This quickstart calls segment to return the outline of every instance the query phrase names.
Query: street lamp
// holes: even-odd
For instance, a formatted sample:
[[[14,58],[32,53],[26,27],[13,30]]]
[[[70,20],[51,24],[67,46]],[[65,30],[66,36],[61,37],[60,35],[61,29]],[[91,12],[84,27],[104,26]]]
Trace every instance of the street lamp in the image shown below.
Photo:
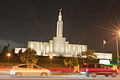
[[[118,39],[120,36],[120,30],[118,31],[117,32],[116,42],[117,52],[117,58],[119,58],[119,50],[118,43]]]
[[[120,30],[117,31],[116,43],[117,55],[118,60],[119,58],[119,50],[118,43],[118,39],[120,36]]]
[[[53,57],[54,56],[49,56],[50,60],[50,69],[51,67],[51,61]]]
[[[117,58],[119,58],[119,52],[118,43],[118,39],[116,37],[116,42],[117,54]]]
[[[11,53],[7,53],[8,61],[8,67],[9,65],[9,58],[11,55]]]
[[[54,58],[52,57],[54,56],[50,56],[50,59]]]
[[[116,32],[118,33],[118,36],[120,36],[120,31]]]

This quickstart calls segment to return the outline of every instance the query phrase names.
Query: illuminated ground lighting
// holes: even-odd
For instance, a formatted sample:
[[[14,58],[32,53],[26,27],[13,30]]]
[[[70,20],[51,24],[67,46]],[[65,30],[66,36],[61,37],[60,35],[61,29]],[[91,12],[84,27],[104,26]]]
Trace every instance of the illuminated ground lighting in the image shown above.
[[[7,56],[10,57],[11,55],[11,53],[7,53]]]
[[[52,56],[48,57],[51,59],[54,57]]]

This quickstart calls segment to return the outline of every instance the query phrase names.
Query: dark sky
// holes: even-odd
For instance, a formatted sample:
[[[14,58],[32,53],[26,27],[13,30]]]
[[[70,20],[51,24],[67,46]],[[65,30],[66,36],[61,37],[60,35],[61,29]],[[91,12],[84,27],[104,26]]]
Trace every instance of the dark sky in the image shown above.
[[[102,41],[104,38],[107,42],[112,41],[104,46],[104,51],[107,52],[112,52],[114,55],[116,50],[115,40],[113,40],[111,40],[114,38],[113,31],[110,31],[103,28],[106,28],[112,30],[117,30],[115,29],[120,27],[116,26],[113,26],[113,24],[118,24],[120,16],[120,0],[0,0],[0,39],[10,40],[18,42],[23,44],[30,40],[43,41],[47,41],[47,42],[55,36],[56,36],[56,24],[58,16],[58,12],[61,7],[63,10],[62,12],[64,24],[64,35],[70,43],[77,43],[84,44],[88,45],[88,49],[95,49],[96,52],[102,52],[102,47],[103,43]]]

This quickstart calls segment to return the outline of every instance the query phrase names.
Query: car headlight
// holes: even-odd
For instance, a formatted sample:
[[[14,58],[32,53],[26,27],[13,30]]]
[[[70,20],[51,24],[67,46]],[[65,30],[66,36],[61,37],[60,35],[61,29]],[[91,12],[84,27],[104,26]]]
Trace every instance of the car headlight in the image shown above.
[[[50,70],[46,71],[49,72],[50,72]]]
[[[13,71],[11,69],[10,74],[13,74]]]

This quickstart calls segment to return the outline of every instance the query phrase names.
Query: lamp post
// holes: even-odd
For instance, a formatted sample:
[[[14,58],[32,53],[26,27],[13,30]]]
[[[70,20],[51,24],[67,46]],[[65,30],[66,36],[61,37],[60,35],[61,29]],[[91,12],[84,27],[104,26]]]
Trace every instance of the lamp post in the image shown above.
[[[50,60],[50,69],[51,67],[51,61],[53,57],[54,56],[49,56]]]
[[[116,45],[117,53],[117,57],[119,60],[119,48],[118,43],[119,45],[118,40],[119,36],[120,38],[120,29],[117,33],[116,41]]]
[[[7,53],[8,61],[8,67],[9,65],[9,58],[11,55],[11,53]]]
[[[116,43],[117,55],[118,60],[119,58],[119,52],[118,43],[118,39],[116,37]]]

